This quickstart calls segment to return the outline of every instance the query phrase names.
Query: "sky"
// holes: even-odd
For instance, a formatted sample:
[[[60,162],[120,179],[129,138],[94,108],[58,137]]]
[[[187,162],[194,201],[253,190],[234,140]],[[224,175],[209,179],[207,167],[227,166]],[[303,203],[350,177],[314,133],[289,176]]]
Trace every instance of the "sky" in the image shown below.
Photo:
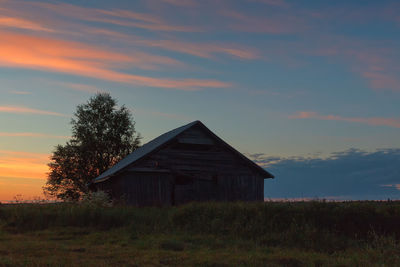
[[[275,174],[276,179],[265,180],[265,198],[295,198],[372,199],[400,198],[400,16],[399,1],[337,0],[292,1],[288,0],[104,0],[90,1],[86,0],[52,1],[0,0],[0,201],[12,200],[16,195],[25,199],[41,197],[50,155],[57,144],[64,144],[71,134],[70,121],[77,105],[84,103],[97,92],[106,92],[130,109],[144,143],[167,131],[198,119],[232,146]]]

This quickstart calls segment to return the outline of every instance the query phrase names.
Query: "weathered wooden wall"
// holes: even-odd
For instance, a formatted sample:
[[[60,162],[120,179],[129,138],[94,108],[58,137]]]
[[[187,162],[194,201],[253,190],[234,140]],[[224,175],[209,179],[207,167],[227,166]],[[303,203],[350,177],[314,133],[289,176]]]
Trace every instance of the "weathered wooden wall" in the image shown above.
[[[220,201],[263,201],[264,178],[238,155],[197,127],[193,127],[180,135],[166,146],[128,167],[126,171],[119,175],[118,179],[112,178],[108,187],[113,189],[113,195],[125,194],[130,204],[141,205],[151,205],[162,204],[166,205],[186,203],[192,201],[207,201],[211,200]],[[137,172],[143,168],[148,172]],[[172,172],[163,174],[162,170]]]
[[[114,199],[123,199],[128,204],[140,206],[163,205],[171,205],[171,192],[172,178],[170,174],[166,173],[133,172],[127,171],[109,180],[109,183],[99,183],[104,185],[97,188],[109,192]]]

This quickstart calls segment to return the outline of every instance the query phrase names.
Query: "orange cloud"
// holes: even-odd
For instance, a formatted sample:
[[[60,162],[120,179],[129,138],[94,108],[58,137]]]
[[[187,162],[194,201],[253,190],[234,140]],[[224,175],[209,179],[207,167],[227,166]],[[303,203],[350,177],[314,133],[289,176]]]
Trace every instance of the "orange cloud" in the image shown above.
[[[67,116],[67,115],[55,112],[42,110],[36,109],[20,106],[0,106],[0,112],[8,113],[25,114],[35,114],[44,115],[63,116],[63,117]]]
[[[105,80],[123,83],[146,86],[186,90],[195,90],[206,87],[221,88],[229,87],[231,84],[215,80],[186,79],[176,80],[150,77],[124,73],[112,70],[112,67],[119,66],[126,64],[136,66],[146,58],[144,55],[139,56],[139,61],[132,56],[119,53],[111,52],[78,43],[30,36],[0,31],[0,66],[9,67],[15,67],[65,73]],[[147,57],[151,60],[151,56]]]
[[[11,17],[1,17],[0,15],[0,27],[8,27],[24,29],[38,31],[43,31],[52,32],[53,30],[44,26],[43,26],[38,23],[28,20],[19,18]]]
[[[314,119],[323,120],[344,121],[349,122],[360,123],[375,126],[386,126],[396,128],[400,128],[400,119],[390,118],[375,117],[367,118],[347,117],[343,117],[335,115],[321,115],[315,112],[300,111],[302,112],[298,112],[294,115],[289,116],[289,118],[294,119]]]
[[[47,164],[49,160],[50,155],[41,153],[35,153],[15,151],[0,150],[0,171],[1,177],[15,177],[24,178],[41,179],[45,179],[48,168]]]
[[[52,135],[40,133],[22,132],[13,132],[15,133],[7,132],[0,132],[0,137],[27,137],[46,138],[54,138],[65,139],[70,137],[68,136],[64,136]]]
[[[31,200],[39,198],[44,199],[42,188],[44,186],[45,180],[39,179],[20,178],[14,177],[0,177],[0,202],[7,202],[14,201],[16,197],[25,201],[27,200]]]

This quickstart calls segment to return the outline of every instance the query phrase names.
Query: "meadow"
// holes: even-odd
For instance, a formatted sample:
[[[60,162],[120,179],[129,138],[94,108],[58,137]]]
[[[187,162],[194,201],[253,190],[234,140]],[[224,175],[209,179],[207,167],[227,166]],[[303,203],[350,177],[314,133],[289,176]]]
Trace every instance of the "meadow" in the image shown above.
[[[124,206],[116,206],[108,207],[88,202],[79,204],[68,203],[0,205],[0,266],[400,266],[400,202],[395,201],[375,202],[334,202],[312,201],[305,202],[227,203],[193,203],[177,207],[149,207],[143,208]]]

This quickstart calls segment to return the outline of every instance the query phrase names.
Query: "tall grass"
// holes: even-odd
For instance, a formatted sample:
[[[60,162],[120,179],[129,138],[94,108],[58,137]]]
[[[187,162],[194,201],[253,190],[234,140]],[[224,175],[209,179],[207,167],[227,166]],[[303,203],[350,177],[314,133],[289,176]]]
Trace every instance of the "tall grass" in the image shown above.
[[[23,204],[8,206],[0,206],[0,229],[16,232],[33,231],[59,227],[81,227],[97,230],[107,230],[113,228],[126,228],[127,233],[133,237],[150,233],[164,233],[207,234],[229,239],[238,238],[255,242],[259,245],[297,247],[321,251],[331,252],[365,244],[379,244],[383,242],[397,244],[400,238],[400,202],[346,202],[342,203],[322,202],[304,202],[284,203],[268,202],[266,203],[194,203],[177,207],[151,207],[141,208],[124,206],[108,207],[62,203],[41,205],[37,204]]]

